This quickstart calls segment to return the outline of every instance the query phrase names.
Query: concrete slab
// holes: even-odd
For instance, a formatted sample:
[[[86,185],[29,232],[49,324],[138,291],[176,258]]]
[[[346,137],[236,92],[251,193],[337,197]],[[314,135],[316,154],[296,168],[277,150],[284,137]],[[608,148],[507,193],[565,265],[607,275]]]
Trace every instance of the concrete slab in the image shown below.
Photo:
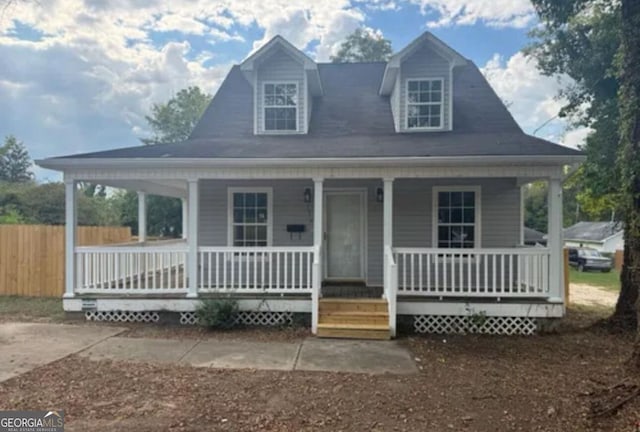
[[[205,340],[200,343],[183,358],[181,362],[199,367],[250,369],[293,370],[300,346],[299,343],[235,341],[231,340]]]
[[[379,374],[385,373],[400,374],[408,374],[417,373],[417,368],[409,352],[395,341],[371,341],[326,339],[308,338],[303,343],[295,370],[301,370],[364,373]]]
[[[194,340],[141,338],[112,337],[104,341],[79,354],[94,360],[102,360],[106,359],[115,360],[123,360],[166,363],[177,363],[200,341]]]
[[[62,358],[91,346],[126,329],[116,327],[36,323],[0,323],[0,375],[0,382]]]

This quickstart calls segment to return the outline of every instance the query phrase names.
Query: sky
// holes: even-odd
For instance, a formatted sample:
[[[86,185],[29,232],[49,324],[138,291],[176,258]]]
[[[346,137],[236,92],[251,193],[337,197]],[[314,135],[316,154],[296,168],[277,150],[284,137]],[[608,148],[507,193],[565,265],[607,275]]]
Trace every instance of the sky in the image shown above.
[[[527,32],[538,24],[530,0],[139,0],[22,0],[0,11],[0,138],[12,134],[24,142],[33,159],[137,145],[150,134],[145,119],[152,104],[165,102],[183,88],[194,84],[214,95],[232,65],[240,62],[253,50],[279,33],[318,62],[326,62],[349,33],[361,26],[383,33],[397,52],[426,30],[431,32],[478,65],[525,132],[571,146],[580,145],[588,130],[569,130],[563,120],[555,118],[564,101],[557,99],[558,90],[569,80],[543,76],[536,70],[535,63],[520,51],[529,43]],[[60,180],[60,174],[34,167],[36,178],[41,181]]]

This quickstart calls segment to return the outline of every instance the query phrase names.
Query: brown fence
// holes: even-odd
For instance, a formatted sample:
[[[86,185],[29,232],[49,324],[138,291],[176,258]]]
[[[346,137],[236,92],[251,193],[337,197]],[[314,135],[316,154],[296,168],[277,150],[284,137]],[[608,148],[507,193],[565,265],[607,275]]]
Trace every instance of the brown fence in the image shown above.
[[[13,295],[47,297],[60,296],[64,293],[65,245],[65,232],[64,226],[30,225],[0,225],[0,295]],[[131,232],[129,227],[78,227],[77,240],[79,245],[95,245],[126,242],[131,241]]]

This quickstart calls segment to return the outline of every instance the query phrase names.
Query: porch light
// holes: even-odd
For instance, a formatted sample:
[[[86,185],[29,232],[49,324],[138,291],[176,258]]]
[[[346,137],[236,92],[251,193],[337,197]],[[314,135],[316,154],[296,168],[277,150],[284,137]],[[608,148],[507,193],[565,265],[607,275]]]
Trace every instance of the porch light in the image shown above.
[[[376,193],[376,201],[380,203],[382,203],[384,200],[383,188],[377,188]]]
[[[312,197],[312,193],[310,188],[306,188],[304,191],[304,203],[311,203]]]

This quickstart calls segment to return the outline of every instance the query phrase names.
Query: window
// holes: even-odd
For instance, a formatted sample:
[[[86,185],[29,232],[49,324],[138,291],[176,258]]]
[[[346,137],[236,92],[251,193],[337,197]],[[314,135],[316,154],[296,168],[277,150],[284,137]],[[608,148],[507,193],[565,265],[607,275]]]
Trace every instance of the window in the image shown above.
[[[229,191],[229,244],[234,246],[243,247],[259,247],[268,246],[271,242],[271,220],[272,216],[271,205],[271,189],[257,189],[231,188]]]
[[[418,80],[407,80],[407,129],[441,129],[443,120],[442,118],[443,110],[443,79],[422,79]]]
[[[264,98],[263,102],[264,112],[264,131],[297,131],[297,125],[298,86],[294,83],[264,83]]]
[[[434,188],[435,231],[434,236],[438,248],[471,248],[478,247],[480,242],[479,223],[479,199],[480,191],[478,187],[448,188]]]

